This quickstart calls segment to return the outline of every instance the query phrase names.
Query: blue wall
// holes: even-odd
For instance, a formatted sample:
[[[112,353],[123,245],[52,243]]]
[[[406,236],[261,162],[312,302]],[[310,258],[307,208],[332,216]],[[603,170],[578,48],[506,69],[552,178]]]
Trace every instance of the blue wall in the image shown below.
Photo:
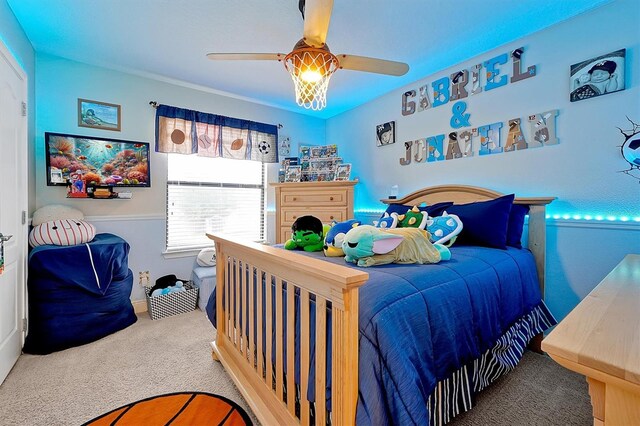
[[[551,214],[571,214],[640,217],[640,186],[637,180],[620,172],[629,166],[619,153],[623,140],[617,127],[628,128],[627,116],[640,123],[640,72],[638,60],[640,56],[640,3],[636,0],[617,0],[609,4],[473,58],[420,80],[327,121],[327,140],[338,143],[341,155],[353,163],[352,174],[360,179],[356,192],[356,209],[380,209],[379,199],[386,198],[392,185],[398,185],[401,196],[422,187],[450,183],[482,186],[522,196],[555,196],[559,198],[548,207]],[[465,98],[472,127],[498,122],[503,122],[502,138],[506,140],[508,119],[521,118],[525,124],[529,115],[558,108],[557,125],[558,145],[486,156],[476,156],[446,161],[401,165],[399,160],[405,156],[404,142],[453,131],[450,122],[453,102],[406,116],[402,115],[402,94],[492,58],[522,46],[525,48],[522,66],[537,65],[537,76]],[[627,253],[640,252],[640,222],[615,223],[590,221],[574,222],[550,219],[548,238],[547,302],[554,313],[562,319]],[[626,90],[573,103],[569,101],[570,65],[611,52],[626,47]],[[395,120],[397,143],[376,148],[375,125]],[[500,68],[502,74],[511,75],[511,60]]]
[[[0,41],[3,42],[14,56],[25,72],[28,80],[28,134],[29,148],[28,152],[29,162],[29,210],[32,211],[35,205],[35,178],[34,155],[35,115],[35,52],[29,40],[5,0],[0,0]]]

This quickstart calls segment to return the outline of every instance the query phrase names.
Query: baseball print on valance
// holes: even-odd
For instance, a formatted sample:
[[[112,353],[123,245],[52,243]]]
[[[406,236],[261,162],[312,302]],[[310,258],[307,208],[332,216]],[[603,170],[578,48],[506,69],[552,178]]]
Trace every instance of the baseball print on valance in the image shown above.
[[[196,154],[201,156],[251,160],[272,163],[278,162],[277,148],[277,126],[240,119],[195,111],[164,105],[158,105],[156,112],[156,152],[188,154]]]

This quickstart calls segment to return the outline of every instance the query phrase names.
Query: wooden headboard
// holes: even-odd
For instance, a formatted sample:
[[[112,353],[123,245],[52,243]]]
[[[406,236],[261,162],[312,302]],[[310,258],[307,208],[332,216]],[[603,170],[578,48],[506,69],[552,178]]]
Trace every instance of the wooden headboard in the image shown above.
[[[398,199],[381,199],[383,203],[390,204],[395,203],[410,206],[416,205],[424,202],[429,205],[441,202],[454,202],[454,204],[462,204],[499,198],[505,194],[485,188],[462,185],[442,185],[423,188]],[[516,197],[513,204],[524,204],[530,206],[528,225],[528,231],[527,246],[534,256],[539,279],[541,292],[544,300],[546,253],[546,205],[552,202],[557,197]]]

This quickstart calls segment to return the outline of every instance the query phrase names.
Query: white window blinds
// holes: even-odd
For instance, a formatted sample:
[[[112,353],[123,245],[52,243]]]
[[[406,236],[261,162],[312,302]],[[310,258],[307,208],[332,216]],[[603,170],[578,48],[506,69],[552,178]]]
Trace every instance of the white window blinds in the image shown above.
[[[198,248],[212,245],[212,241],[205,236],[207,232],[222,233],[257,241],[262,240],[264,233],[264,204],[265,190],[264,167],[262,163],[255,161],[200,157],[192,155],[168,154],[167,209],[167,251]]]

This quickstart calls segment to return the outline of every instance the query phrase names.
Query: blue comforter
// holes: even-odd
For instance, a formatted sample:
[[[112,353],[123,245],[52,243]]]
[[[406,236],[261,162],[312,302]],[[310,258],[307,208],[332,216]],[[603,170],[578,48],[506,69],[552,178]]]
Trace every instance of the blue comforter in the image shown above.
[[[438,383],[494,346],[497,340],[522,317],[542,305],[534,258],[528,250],[510,248],[506,250],[461,246],[452,248],[452,260],[433,265],[386,265],[367,268],[370,279],[360,290],[359,330],[360,329],[358,424],[429,424],[428,399]],[[352,267],[341,258],[326,258],[320,253],[299,253]],[[215,303],[210,302],[208,308],[210,319],[215,318]],[[310,378],[309,400],[315,400],[312,376]],[[330,399],[330,373],[327,374],[327,395]],[[299,374],[296,370],[296,381],[299,382]]]

